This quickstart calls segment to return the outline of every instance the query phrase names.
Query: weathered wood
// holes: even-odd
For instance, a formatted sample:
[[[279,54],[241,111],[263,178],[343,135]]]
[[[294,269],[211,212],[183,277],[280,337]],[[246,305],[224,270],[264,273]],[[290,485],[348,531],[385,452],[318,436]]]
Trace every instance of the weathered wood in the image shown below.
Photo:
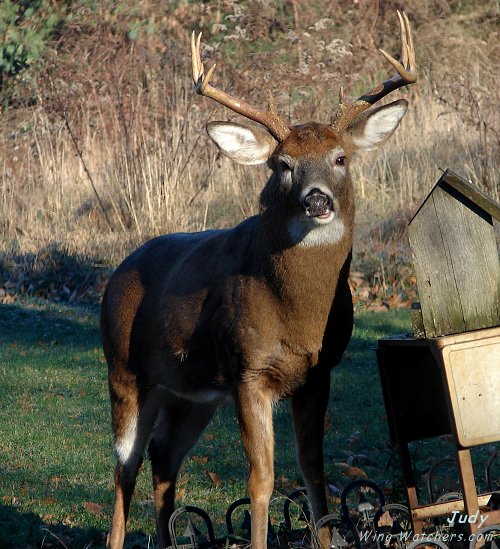
[[[469,183],[450,172],[446,172],[429,195],[411,222],[409,228],[409,238],[413,256],[426,337],[434,337],[500,325],[500,264],[491,213],[485,210],[485,202]],[[497,205],[486,197],[490,203],[488,210],[495,213]],[[480,198],[481,206],[468,197]],[[461,190],[469,189],[466,196]]]
[[[500,433],[500,346],[500,328],[468,332],[468,340],[464,341],[454,340],[455,335],[437,339],[433,351],[442,366],[445,380],[448,388],[449,408],[454,418],[454,428],[456,441],[464,448],[498,441]]]
[[[412,507],[412,516],[414,520],[416,519],[421,520],[448,515],[455,511],[464,511],[464,499],[458,499],[448,502],[427,504],[416,507]],[[491,498],[492,493],[486,493],[478,496],[478,503],[479,507],[486,507],[490,498]]]
[[[476,204],[495,219],[500,221],[500,205],[491,200],[491,198],[476,187],[456,174],[452,170],[447,170],[442,176],[441,180],[447,183],[460,193]]]

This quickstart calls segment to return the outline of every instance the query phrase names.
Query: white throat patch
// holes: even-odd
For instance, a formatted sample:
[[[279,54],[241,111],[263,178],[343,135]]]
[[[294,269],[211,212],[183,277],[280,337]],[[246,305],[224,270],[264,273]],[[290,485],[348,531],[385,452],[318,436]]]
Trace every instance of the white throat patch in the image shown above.
[[[288,233],[294,245],[303,246],[316,246],[334,244],[342,239],[345,230],[343,221],[332,212],[333,219],[329,220],[322,220],[315,218],[304,218],[300,219],[294,218],[290,223],[288,227]]]

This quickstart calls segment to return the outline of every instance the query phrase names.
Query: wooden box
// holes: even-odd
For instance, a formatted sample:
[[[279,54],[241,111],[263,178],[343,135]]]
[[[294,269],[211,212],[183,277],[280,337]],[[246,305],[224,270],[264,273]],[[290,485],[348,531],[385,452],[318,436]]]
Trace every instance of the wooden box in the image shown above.
[[[391,436],[393,440],[403,443],[452,433],[458,445],[463,449],[500,440],[500,327],[488,329],[439,338],[417,339],[406,336],[397,336],[380,339],[377,351],[379,369]]]
[[[473,185],[448,169],[439,180],[409,224],[409,240],[413,256],[422,315],[425,337],[437,337],[496,326],[500,325],[500,263],[492,218],[500,220],[500,206],[482,193]]]

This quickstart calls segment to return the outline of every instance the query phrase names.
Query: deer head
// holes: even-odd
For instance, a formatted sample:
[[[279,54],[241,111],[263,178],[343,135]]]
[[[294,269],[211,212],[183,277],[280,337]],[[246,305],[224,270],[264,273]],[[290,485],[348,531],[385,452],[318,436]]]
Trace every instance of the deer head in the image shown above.
[[[192,34],[192,73],[197,93],[212,99],[262,126],[255,126],[226,122],[212,122],[207,125],[207,131],[222,153],[238,163],[249,165],[267,163],[274,172],[262,195],[261,206],[264,211],[272,210],[276,222],[276,208],[289,213],[288,234],[292,244],[333,243],[352,229],[353,206],[349,170],[350,159],[358,151],[371,151],[385,142],[393,133],[407,110],[407,102],[401,99],[377,108],[369,109],[379,100],[398,88],[415,82],[417,78],[414,49],[407,15],[399,13],[402,48],[401,63],[382,50],[382,54],[396,70],[396,74],[352,102],[347,101],[341,88],[339,95],[339,108],[331,125],[312,123],[290,127],[280,118],[271,94],[267,111],[258,110],[209,84],[215,65],[206,72],[200,56],[201,35]]]

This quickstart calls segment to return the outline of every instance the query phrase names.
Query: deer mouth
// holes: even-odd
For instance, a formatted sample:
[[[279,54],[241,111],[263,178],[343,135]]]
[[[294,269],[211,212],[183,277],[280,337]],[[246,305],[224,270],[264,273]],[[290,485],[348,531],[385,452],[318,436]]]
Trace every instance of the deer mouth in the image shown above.
[[[306,215],[319,219],[328,219],[334,210],[333,201],[327,194],[316,188],[314,188],[303,198],[303,205]]]

